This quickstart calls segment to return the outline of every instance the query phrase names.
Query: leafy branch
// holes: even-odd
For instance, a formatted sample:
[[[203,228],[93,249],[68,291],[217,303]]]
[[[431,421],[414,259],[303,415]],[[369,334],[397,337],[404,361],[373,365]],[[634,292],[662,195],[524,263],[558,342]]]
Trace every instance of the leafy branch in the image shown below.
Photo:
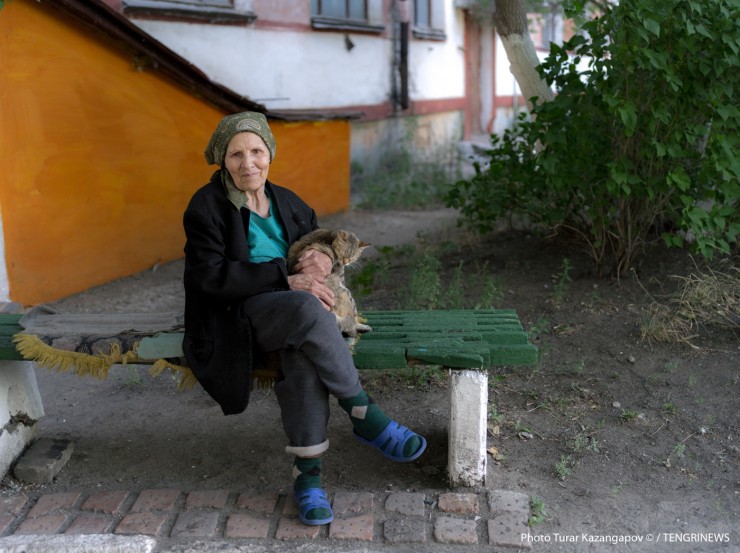
[[[538,72],[558,92],[554,100],[536,103],[530,114],[521,114],[514,127],[492,138],[485,165],[478,164],[473,178],[456,182],[447,196],[447,204],[460,209],[466,223],[481,232],[489,231],[502,218],[522,216],[531,223],[573,233],[593,259],[599,274],[625,275],[651,239],[661,237],[668,246],[688,246],[705,257],[730,253],[740,233],[740,113],[732,93],[740,87],[740,5],[734,0],[700,3],[693,0],[625,0],[584,23],[580,33],[561,46],[554,44]],[[573,1],[569,5],[583,8],[586,3]]]

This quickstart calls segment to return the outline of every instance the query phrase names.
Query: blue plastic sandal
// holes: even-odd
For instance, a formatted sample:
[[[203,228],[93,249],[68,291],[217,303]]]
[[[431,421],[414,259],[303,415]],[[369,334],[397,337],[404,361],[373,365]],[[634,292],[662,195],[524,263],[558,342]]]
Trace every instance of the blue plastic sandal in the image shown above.
[[[354,431],[355,437],[360,441],[377,449],[388,458],[398,462],[409,462],[415,460],[423,453],[426,448],[427,443],[425,439],[397,422],[391,421],[382,433],[372,441],[364,438]],[[410,438],[417,436],[421,442],[420,446],[414,454],[408,457],[403,456],[404,447]]]
[[[323,489],[319,488],[310,488],[302,490],[293,490],[293,496],[299,511],[299,518],[304,525],[322,525],[330,523],[334,520],[334,515],[331,506]],[[306,517],[312,509],[322,508],[330,510],[330,516],[323,519],[310,519]]]

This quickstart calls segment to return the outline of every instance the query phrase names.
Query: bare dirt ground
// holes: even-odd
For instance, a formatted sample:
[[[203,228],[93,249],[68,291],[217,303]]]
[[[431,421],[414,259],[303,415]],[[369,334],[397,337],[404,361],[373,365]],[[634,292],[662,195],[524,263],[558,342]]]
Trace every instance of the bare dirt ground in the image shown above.
[[[443,283],[447,283],[462,260],[464,268],[486,267],[502,293],[495,306],[515,309],[541,351],[541,360],[535,367],[499,367],[490,373],[489,462],[488,487],[523,492],[534,498],[541,521],[532,526],[537,551],[740,551],[740,437],[740,340],[731,330],[707,328],[689,345],[641,341],[642,310],[655,298],[665,298],[676,286],[670,275],[686,275],[696,268],[688,254],[654,246],[630,276],[620,280],[595,278],[588,259],[571,245],[523,232],[499,232],[481,240],[454,227],[455,216],[448,209],[424,212],[358,212],[322,219],[322,226],[349,228],[376,246],[376,253],[365,261],[379,266],[372,292],[358,300],[363,310],[402,307],[413,266],[412,249],[430,248],[442,262]],[[285,492],[290,484],[290,460],[286,455],[274,393],[257,390],[245,414],[224,418],[216,404],[200,389],[178,393],[173,377],[150,378],[145,367],[118,367],[102,383],[39,370],[38,379],[47,415],[41,422],[41,435],[70,437],[76,445],[72,459],[53,484],[31,487],[6,476],[0,493],[162,487],[185,489],[252,488]],[[428,437],[429,450],[418,462],[377,470],[376,460],[349,437],[345,415],[335,405],[330,424],[331,448],[325,458],[325,481],[327,488],[363,491],[446,490],[447,396],[445,378],[434,372],[419,370],[408,373],[362,373],[374,398],[394,417]],[[182,309],[181,262],[174,262],[60,301],[52,306],[66,312],[156,311]],[[583,536],[643,536],[640,543],[611,545],[585,542]],[[480,280],[467,280],[463,269],[463,288],[469,305],[482,295]]]

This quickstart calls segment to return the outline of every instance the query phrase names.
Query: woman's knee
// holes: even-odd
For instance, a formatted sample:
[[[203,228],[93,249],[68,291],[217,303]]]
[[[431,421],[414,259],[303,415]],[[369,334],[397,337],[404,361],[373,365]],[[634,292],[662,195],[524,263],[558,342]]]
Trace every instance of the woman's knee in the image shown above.
[[[294,291],[291,300],[290,311],[296,318],[298,323],[330,322],[334,324],[336,319],[324,306],[320,300],[308,292],[300,291]]]

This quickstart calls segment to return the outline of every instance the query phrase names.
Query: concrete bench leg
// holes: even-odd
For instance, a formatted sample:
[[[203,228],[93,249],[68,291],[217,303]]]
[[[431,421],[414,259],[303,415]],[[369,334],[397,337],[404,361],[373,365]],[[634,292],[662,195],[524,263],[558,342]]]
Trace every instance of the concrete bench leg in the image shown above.
[[[37,432],[37,422],[44,414],[42,402],[37,385],[33,363],[28,361],[15,361],[1,360],[0,365],[0,478],[4,477],[10,467],[34,438]]]
[[[488,386],[488,375],[486,370],[450,370],[450,415],[448,465],[450,484],[454,487],[460,486],[471,487],[485,484],[487,458],[486,453]]]

